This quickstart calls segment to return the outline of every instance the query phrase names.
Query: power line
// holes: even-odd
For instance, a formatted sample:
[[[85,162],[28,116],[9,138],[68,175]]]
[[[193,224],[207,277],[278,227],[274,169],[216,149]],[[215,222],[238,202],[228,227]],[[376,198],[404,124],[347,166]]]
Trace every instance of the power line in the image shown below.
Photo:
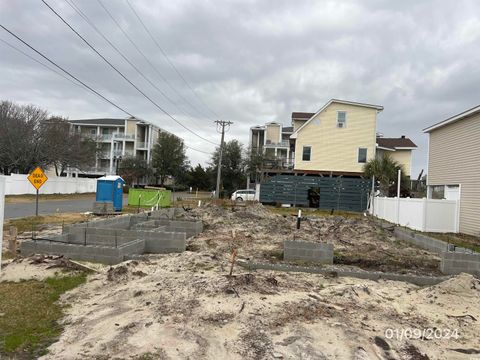
[[[125,37],[150,66],[161,79],[167,84],[169,88],[191,107],[196,112],[200,113],[208,118],[208,116],[199,109],[186,98],[179,92],[175,88],[168,80],[167,78],[162,75],[156,67],[145,54],[137,45],[135,42],[122,27],[119,23],[103,3],[101,0],[96,0],[99,4],[104,10],[115,24]]]
[[[22,39],[1,24],[0,23],[0,27],[2,28],[18,40],[35,52],[41,56],[50,63],[74,79],[88,89],[112,105],[123,112],[133,117],[133,115],[102,95],[91,87],[76,77],[56,63],[48,58],[42,53],[27,43]]]
[[[196,133],[187,127],[175,118],[154,101],[131,81],[107,59],[92,45],[80,34],[76,30],[57,12],[44,0],[41,1],[68,27],[88,46],[100,57],[116,72],[126,81],[132,86],[143,96],[162,112],[178,124],[191,133],[205,141],[209,142],[209,140]]]
[[[169,97],[159,88],[130,60],[108,39],[88,17],[84,12],[75,5],[73,0],[71,4],[69,0],[65,0],[69,6],[78,13],[97,33],[100,36],[129,64],[137,73],[141,76],[153,87],[174,106],[181,112],[188,117],[189,115],[184,112],[177,106],[173,100]],[[218,145],[217,144],[207,139],[204,139],[214,145]]]
[[[143,27],[149,36],[159,49],[167,61],[183,81],[201,103],[206,108],[216,117],[219,118],[218,114],[209,107],[197,93],[182,74],[170,59],[164,50],[157,41],[145,24],[129,1],[130,0],[126,0],[128,5]]]
[[[59,69],[78,82],[80,84],[74,83],[77,85],[81,84],[87,89],[124,113],[134,118],[137,118],[129,112],[125,110],[121,107],[98,92],[59,65],[35,48],[1,24],[0,23],[0,27],[14,37],[19,41],[39,55],[57,68]],[[35,61],[45,66],[52,71],[60,75],[62,73],[58,73],[53,69],[38,61],[22,51],[18,49],[17,50],[21,53]],[[209,155],[210,153],[194,148],[184,144],[186,148]],[[0,39],[3,42],[9,45],[5,40]],[[73,80],[69,79],[69,81],[73,82]],[[13,45],[11,47],[16,49]]]
[[[80,84],[74,81],[60,72],[40,61],[27,53],[6,41],[0,38],[0,41],[14,50],[34,61],[51,71],[67,80],[73,84],[79,87],[84,90],[88,90],[85,88]]]

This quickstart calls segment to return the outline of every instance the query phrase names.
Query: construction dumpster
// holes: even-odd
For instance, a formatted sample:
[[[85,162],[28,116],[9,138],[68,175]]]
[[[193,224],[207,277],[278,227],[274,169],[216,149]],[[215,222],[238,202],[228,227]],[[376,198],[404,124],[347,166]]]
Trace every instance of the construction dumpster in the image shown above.
[[[130,188],[128,196],[128,204],[138,206],[158,207],[160,208],[169,207],[171,203],[171,190],[155,189],[138,189]]]

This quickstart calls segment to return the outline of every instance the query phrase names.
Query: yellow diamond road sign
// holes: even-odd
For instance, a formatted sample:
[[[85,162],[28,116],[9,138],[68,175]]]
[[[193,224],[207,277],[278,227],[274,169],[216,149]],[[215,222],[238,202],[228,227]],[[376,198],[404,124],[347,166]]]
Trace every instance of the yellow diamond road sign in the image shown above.
[[[36,167],[30,174],[28,177],[28,179],[33,186],[38,190],[48,179],[48,178],[40,167]]]

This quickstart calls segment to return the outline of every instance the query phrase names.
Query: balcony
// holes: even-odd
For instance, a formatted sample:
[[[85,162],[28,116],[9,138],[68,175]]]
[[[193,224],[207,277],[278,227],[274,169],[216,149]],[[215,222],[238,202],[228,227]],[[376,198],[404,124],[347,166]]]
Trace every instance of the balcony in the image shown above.
[[[137,141],[136,145],[137,149],[146,149],[147,147],[147,143],[145,142],[139,142]]]
[[[292,170],[294,167],[294,161],[293,159],[281,158],[277,158],[275,159],[267,159],[263,161],[263,168],[266,169],[288,169]]]
[[[124,141],[122,140],[130,141],[134,141],[136,136],[132,135],[123,133],[114,133],[112,134],[91,135],[89,136],[98,141],[103,142],[110,142],[112,139],[116,141]]]
[[[122,133],[117,133],[113,134],[114,139],[119,140],[129,140],[134,141],[135,139],[135,135],[133,135]]]
[[[290,147],[290,143],[288,140],[284,140],[280,142],[272,142],[269,140],[267,140],[264,146],[266,148],[288,148]]]

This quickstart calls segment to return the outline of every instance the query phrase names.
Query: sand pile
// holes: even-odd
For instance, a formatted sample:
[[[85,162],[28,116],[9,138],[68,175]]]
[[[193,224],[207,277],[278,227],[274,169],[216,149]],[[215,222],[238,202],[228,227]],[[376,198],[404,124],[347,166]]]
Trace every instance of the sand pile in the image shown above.
[[[379,358],[406,359],[450,359],[461,355],[464,349],[477,349],[480,329],[477,321],[469,320],[460,325],[451,308],[441,304],[462,305],[462,311],[468,309],[469,314],[476,319],[480,319],[480,304],[478,300],[477,280],[468,275],[460,275],[446,283],[422,289],[410,284],[387,281],[377,282],[345,278],[328,278],[318,275],[261,271],[250,273],[236,268],[233,277],[228,277],[228,261],[205,254],[187,252],[182,254],[159,256],[148,261],[131,261],[120,264],[101,274],[92,275],[87,283],[67,294],[63,300],[70,305],[65,321],[66,327],[59,341],[51,346],[49,358],[55,359],[76,358],[132,358],[140,356],[163,359],[273,359],[375,359]],[[448,328],[458,326],[462,337],[458,339],[398,339],[392,336],[386,329],[405,329]],[[442,293],[444,300],[430,302],[434,295]]]

